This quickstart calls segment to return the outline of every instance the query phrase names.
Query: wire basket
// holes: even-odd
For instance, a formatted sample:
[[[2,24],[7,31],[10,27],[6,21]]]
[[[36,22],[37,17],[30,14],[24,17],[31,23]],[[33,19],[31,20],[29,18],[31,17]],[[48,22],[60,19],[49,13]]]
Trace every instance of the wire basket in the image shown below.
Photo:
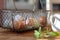
[[[0,10],[0,26],[7,29],[10,29],[15,31],[26,31],[26,30],[33,30],[33,29],[38,29],[40,26],[37,27],[34,27],[34,26],[29,26],[29,25],[26,25],[26,20],[27,20],[27,17],[29,19],[29,18],[38,18],[43,15],[43,16],[46,16],[46,14],[45,13],[42,13],[40,12],[40,13],[39,12],[28,11],[28,10],[20,10],[20,11],[16,11],[16,10]],[[22,22],[22,24],[25,23],[24,26],[19,27],[20,25],[19,23]],[[39,13],[38,15],[36,14]],[[22,20],[22,21],[21,20]],[[23,22],[22,22],[23,21]]]

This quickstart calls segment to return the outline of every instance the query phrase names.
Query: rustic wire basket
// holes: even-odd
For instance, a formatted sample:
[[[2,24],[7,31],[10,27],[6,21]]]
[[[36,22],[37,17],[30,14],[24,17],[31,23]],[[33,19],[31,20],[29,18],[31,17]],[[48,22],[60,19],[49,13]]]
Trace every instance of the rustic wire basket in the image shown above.
[[[39,13],[37,12],[34,12],[30,10],[18,10],[20,11],[12,10],[8,10],[4,9],[6,10],[0,10],[0,26],[3,28],[10,29],[16,31],[24,31],[29,30],[38,29],[40,27],[29,27],[29,26],[24,28],[24,29],[15,30],[14,25],[15,27],[14,22],[15,19],[13,19],[17,16],[16,15],[20,16],[19,15],[25,18],[23,19],[26,20],[27,16],[29,18],[30,17],[34,17],[34,15],[35,17],[35,13]],[[36,14],[37,16],[34,18],[38,18],[36,17],[39,16],[38,17],[42,15],[46,16],[45,12],[44,14],[40,13],[38,15],[37,14]],[[17,17],[18,19],[20,18],[18,17]],[[17,20],[17,19],[16,18],[16,20]]]

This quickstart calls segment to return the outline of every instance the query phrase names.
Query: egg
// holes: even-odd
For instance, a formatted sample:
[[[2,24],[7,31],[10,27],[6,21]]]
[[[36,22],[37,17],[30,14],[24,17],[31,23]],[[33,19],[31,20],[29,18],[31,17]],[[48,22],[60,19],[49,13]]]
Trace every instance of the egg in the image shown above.
[[[26,24],[23,16],[22,18],[20,15],[16,15],[14,19],[14,28],[15,30],[19,30],[25,28]]]
[[[45,16],[41,16],[39,19],[39,23],[44,26],[46,25],[47,21],[46,17]]]
[[[25,21],[21,20],[19,21],[15,21],[14,24],[14,28],[17,30],[24,29],[26,25]]]
[[[29,23],[28,24],[29,26],[33,26],[34,24],[34,18],[29,18]]]
[[[39,23],[37,19],[33,18],[29,18],[27,21],[28,24],[27,25],[31,27],[39,27]]]
[[[14,29],[17,30],[20,28],[19,25],[19,21],[14,21]]]
[[[25,21],[21,21],[19,22],[20,28],[21,29],[25,28],[26,24],[26,22]]]

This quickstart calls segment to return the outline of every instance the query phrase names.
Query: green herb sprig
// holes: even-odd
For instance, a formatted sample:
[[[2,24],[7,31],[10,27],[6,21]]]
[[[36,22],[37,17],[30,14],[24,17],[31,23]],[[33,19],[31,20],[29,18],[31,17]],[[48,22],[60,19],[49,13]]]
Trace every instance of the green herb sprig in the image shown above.
[[[40,38],[44,38],[53,37],[60,36],[60,34],[57,32],[49,32],[48,28],[47,30],[44,30],[47,32],[44,33],[41,28],[40,26],[39,30],[35,30],[34,32],[34,36],[36,39]]]

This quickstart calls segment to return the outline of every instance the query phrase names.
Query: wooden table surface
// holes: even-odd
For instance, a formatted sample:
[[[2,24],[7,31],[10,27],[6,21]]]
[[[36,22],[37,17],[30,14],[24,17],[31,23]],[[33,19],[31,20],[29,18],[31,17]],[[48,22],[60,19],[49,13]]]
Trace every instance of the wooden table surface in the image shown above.
[[[33,33],[33,31],[22,32],[21,34],[21,32],[19,33],[13,32],[6,29],[0,28],[0,40],[35,40]]]
[[[1,28],[0,29],[0,40],[35,40],[34,35],[34,30],[24,32],[16,33],[18,32],[13,32],[9,30]],[[47,26],[50,30],[51,26],[52,25],[47,25],[46,28]]]

